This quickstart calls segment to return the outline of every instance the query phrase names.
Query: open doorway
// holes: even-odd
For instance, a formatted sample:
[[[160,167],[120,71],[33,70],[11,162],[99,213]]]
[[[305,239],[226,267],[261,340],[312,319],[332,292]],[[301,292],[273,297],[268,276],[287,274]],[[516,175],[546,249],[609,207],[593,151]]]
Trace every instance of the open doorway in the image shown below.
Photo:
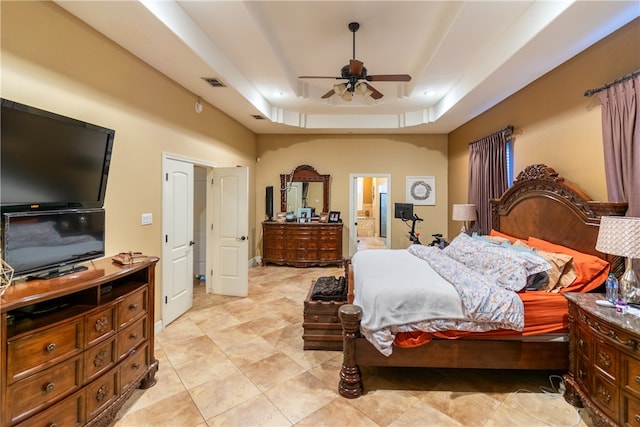
[[[390,200],[390,174],[350,174],[351,185],[350,194],[350,255],[359,249],[389,248],[390,239],[389,212],[388,200]]]

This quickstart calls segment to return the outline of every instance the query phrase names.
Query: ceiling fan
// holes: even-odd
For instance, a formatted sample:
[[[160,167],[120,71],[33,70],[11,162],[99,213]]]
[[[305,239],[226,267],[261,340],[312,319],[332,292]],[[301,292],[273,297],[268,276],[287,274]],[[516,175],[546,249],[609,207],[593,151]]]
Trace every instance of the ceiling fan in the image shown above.
[[[335,84],[331,90],[324,94],[321,98],[329,98],[335,94],[347,101],[351,101],[354,93],[365,96],[370,96],[376,100],[382,98],[383,94],[366,82],[374,81],[397,82],[407,82],[411,80],[411,76],[407,74],[373,75],[368,74],[367,69],[362,61],[356,59],[355,54],[355,34],[361,25],[357,22],[352,22],[347,25],[349,29],[353,34],[353,58],[349,60],[349,64],[342,67],[339,77],[315,76],[298,76],[302,79],[326,79],[347,80],[346,83]]]

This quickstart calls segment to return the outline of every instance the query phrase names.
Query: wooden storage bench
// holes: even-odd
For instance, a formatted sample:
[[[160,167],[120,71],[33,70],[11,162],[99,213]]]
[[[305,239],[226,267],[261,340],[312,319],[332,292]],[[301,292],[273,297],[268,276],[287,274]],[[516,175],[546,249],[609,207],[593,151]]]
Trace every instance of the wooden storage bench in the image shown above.
[[[345,294],[344,300],[338,301],[316,301],[311,299],[316,281],[313,281],[306,298],[304,302],[303,333],[304,350],[332,350],[341,351],[343,347],[342,326],[338,314],[339,307],[347,302]]]

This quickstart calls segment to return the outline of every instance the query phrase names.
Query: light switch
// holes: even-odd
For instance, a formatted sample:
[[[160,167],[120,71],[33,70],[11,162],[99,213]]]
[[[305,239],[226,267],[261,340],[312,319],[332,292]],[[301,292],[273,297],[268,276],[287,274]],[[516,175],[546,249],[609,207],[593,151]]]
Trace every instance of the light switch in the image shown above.
[[[143,213],[141,216],[141,225],[149,225],[153,223],[152,213]]]

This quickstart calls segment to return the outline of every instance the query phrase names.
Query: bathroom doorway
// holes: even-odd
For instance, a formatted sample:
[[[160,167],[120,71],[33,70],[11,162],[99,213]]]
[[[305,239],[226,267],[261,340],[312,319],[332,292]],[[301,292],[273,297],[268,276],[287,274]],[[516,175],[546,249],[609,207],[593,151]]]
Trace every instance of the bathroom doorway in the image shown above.
[[[352,255],[355,251],[365,249],[388,248],[390,239],[389,220],[389,209],[387,201],[390,196],[390,174],[351,174],[350,179],[351,183],[350,224],[350,254]]]

